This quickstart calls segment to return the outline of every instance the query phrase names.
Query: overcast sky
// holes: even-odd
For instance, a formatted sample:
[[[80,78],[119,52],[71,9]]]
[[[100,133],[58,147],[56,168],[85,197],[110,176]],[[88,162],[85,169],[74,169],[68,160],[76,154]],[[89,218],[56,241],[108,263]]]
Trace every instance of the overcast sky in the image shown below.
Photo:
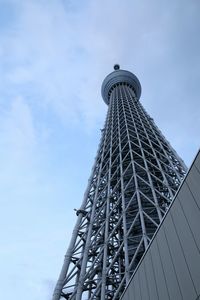
[[[112,71],[114,63],[119,63],[122,69],[126,69],[135,73],[141,82],[142,90],[141,102],[170,142],[189,167],[199,147],[200,109],[200,16],[200,0],[173,0],[169,1],[155,0],[75,0],[0,0],[0,162],[0,196],[1,201],[0,234],[1,238],[0,255],[0,299],[41,300],[50,300],[53,289],[62,265],[63,259],[76,218],[73,208],[79,208],[95,156],[107,109],[100,95],[101,84],[105,76]]]

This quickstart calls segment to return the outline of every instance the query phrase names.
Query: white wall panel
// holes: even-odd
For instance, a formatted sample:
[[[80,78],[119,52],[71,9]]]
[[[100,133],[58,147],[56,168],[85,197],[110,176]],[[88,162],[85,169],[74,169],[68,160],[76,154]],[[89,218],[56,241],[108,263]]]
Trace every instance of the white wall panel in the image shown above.
[[[196,168],[197,166],[197,168],[200,173],[200,157],[199,154],[195,160],[195,163],[194,161]]]
[[[135,276],[136,280],[135,281],[134,288],[135,286],[135,299],[142,300],[141,295],[140,286],[139,273],[137,272]]]
[[[179,284],[182,297],[185,300],[191,299],[196,299],[197,295],[194,284],[190,275],[190,270],[188,265],[187,256],[185,256],[185,253],[186,249],[183,249],[184,246],[180,236],[179,235],[179,229],[177,233],[177,231],[173,223],[173,221],[169,213],[167,220],[168,220],[168,224],[164,225],[165,227],[166,237],[167,237],[172,259],[177,278]],[[185,219],[181,218],[180,212],[178,216],[175,216],[179,219],[177,220],[176,225],[179,224],[183,224],[184,222],[185,227],[184,225],[181,229],[185,236],[190,234]],[[177,211],[177,207],[174,206],[174,210]],[[194,245],[194,241],[192,241],[193,243]]]
[[[158,289],[158,298],[161,299],[165,299],[165,298],[167,294],[169,299],[169,292],[167,287],[165,274],[163,270],[163,264],[161,258],[160,260],[160,255],[157,243],[157,240],[155,240],[155,242],[151,245],[150,249],[153,263],[155,272],[155,278],[157,283]],[[147,299],[146,297],[145,299]]]
[[[158,300],[157,286],[156,284],[154,272],[151,259],[150,252],[149,253],[148,259],[145,260],[144,263],[147,276],[147,280],[149,289],[149,298],[152,299]],[[145,299],[144,297],[143,299]]]
[[[149,299],[149,290],[147,282],[147,278],[146,273],[144,267],[144,265],[140,267],[138,271],[140,280],[141,289],[141,293],[142,299]]]

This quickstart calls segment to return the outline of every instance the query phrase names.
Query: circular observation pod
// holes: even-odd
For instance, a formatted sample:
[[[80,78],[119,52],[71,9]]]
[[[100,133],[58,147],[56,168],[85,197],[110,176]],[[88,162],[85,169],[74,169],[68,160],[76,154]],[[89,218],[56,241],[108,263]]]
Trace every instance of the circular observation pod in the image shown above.
[[[125,70],[121,70],[118,64],[117,64],[115,65],[114,66],[114,71],[107,76],[104,80],[102,84],[101,93],[104,101],[108,106],[109,104],[109,102],[110,94],[113,88],[117,85],[121,83],[123,84],[124,83],[132,87],[138,100],[140,100],[139,99],[141,95],[141,85],[138,79],[134,74],[130,72]]]

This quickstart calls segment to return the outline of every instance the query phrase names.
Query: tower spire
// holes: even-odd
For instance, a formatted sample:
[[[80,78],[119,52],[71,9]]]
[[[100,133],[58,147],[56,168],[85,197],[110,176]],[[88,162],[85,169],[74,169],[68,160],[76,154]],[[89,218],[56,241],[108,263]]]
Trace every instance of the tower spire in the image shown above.
[[[120,65],[119,64],[115,64],[113,68],[115,69],[113,70],[119,70],[120,69]]]
[[[131,72],[119,69],[119,65],[114,65],[114,71],[105,78],[102,85],[102,98],[108,106],[108,111],[102,136],[92,172],[81,207],[77,214],[77,220],[59,279],[54,292],[53,300],[65,299],[78,300],[109,299],[118,300],[128,283],[130,278],[147,248],[178,188],[185,174],[186,169],[182,161],[167,141],[139,101],[141,93],[141,86],[137,77]]]

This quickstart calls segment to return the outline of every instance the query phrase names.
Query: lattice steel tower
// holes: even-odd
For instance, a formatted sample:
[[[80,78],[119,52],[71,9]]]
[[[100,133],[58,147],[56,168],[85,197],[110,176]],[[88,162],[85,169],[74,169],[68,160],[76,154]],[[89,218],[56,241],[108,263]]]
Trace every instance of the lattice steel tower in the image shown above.
[[[59,279],[54,292],[53,300],[63,299],[86,300],[96,299],[100,300],[111,299],[119,299],[133,272],[145,251],[155,231],[159,225],[185,174],[187,168],[157,127],[152,119],[143,108],[139,100],[141,93],[141,84],[135,75],[119,68],[116,64],[113,72],[106,77],[102,85],[102,96],[108,107],[108,112],[99,147],[92,172],[81,208],[77,212],[77,220]]]

